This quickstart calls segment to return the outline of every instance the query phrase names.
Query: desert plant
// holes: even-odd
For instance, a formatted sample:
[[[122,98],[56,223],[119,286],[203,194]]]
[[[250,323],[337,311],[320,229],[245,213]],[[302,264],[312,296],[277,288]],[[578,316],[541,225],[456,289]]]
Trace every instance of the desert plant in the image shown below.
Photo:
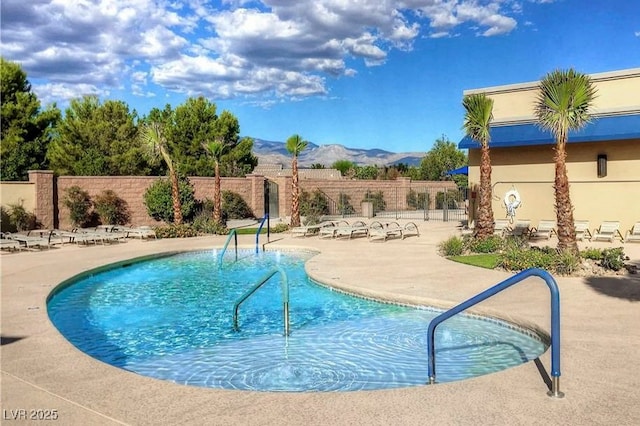
[[[616,248],[607,248],[602,251],[602,257],[600,261],[600,265],[606,269],[617,271],[623,268],[627,258],[622,247]]]
[[[119,197],[117,195],[113,190],[105,190],[95,197],[93,204],[102,224],[124,225],[129,221],[130,215],[126,201]]]
[[[556,263],[554,266],[554,271],[559,274],[565,275],[569,275],[578,270],[581,264],[580,257],[573,252],[569,250],[564,250],[556,254]]]
[[[445,256],[457,256],[461,255],[464,251],[464,242],[459,236],[453,236],[448,239],[440,243],[438,247],[440,253]]]
[[[190,224],[168,224],[170,225],[159,226],[154,229],[156,234],[157,238],[179,238],[194,237],[198,235],[197,230],[193,228]]]
[[[9,210],[3,206],[0,206],[0,226],[1,232],[16,232],[17,229],[14,223],[13,223],[9,214]]]
[[[496,235],[492,235],[487,237],[482,238],[478,237],[473,237],[466,240],[466,245],[469,251],[476,253],[494,253],[499,252],[503,244],[502,238]]]
[[[598,261],[602,259],[602,250],[597,248],[586,248],[580,252],[580,256],[585,259],[594,260]]]
[[[227,219],[237,219],[254,218],[255,216],[247,203],[240,194],[230,191],[222,191],[222,209],[224,213],[223,216]]]
[[[156,220],[169,223],[173,223],[174,219],[174,204],[172,194],[172,182],[165,179],[158,179],[146,189],[144,196],[144,203],[147,209],[148,214]],[[179,191],[179,203],[181,207],[181,214],[182,218],[187,220],[193,217],[196,211],[196,203],[193,187],[186,178],[181,178],[178,183]]]
[[[350,196],[346,194],[341,192],[338,197],[337,208],[341,215],[347,215],[354,214],[356,209],[351,205],[350,200]]]
[[[362,201],[365,202],[371,202],[373,205],[373,213],[384,211],[386,208],[386,203],[384,199],[384,194],[381,190],[372,194],[369,190]]]
[[[429,194],[425,192],[416,192],[415,190],[411,189],[406,197],[407,207],[414,209],[428,209],[429,198]]]
[[[278,223],[270,229],[270,232],[275,233],[279,233],[286,232],[289,228],[289,226],[285,223]]]
[[[23,231],[35,229],[37,227],[37,223],[36,216],[32,213],[27,211],[22,205],[14,204],[10,204],[8,213],[9,221],[17,231]]]
[[[91,209],[92,205],[91,198],[88,192],[76,185],[75,185],[65,189],[65,196],[63,200],[63,204],[69,211],[69,216],[73,225],[79,227],[85,227],[91,220]]]
[[[330,214],[328,201],[325,195],[318,188],[311,193],[302,190],[300,196],[300,214],[306,217],[306,224],[318,223],[321,216]]]

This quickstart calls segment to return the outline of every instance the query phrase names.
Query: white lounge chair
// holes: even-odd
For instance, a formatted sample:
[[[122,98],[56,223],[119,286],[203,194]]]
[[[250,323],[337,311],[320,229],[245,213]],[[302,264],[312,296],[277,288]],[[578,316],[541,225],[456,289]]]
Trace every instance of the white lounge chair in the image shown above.
[[[624,242],[640,242],[640,221],[637,221],[631,229],[627,231],[625,236],[624,238]]]
[[[0,250],[7,250],[12,251],[17,248],[18,252],[22,250],[22,246],[19,241],[9,238],[10,234],[5,235],[5,233],[2,233],[2,235],[0,239]]]
[[[357,221],[352,224],[347,226],[338,226],[334,231],[334,235],[335,239],[346,238],[350,239],[354,237],[363,236],[368,237],[369,233],[369,225],[362,221]]]
[[[604,221],[599,228],[595,230],[592,236],[591,241],[604,240],[611,242],[613,242],[616,237],[619,237],[621,241],[625,241],[623,237],[619,230],[620,225],[620,221]]]
[[[368,236],[370,241],[380,240],[385,241],[389,238],[394,237],[398,237],[402,238],[403,234],[403,227],[396,222],[383,223],[375,221],[371,224],[369,228],[369,232]]]
[[[289,230],[291,237],[304,237],[308,236],[317,235],[322,227],[336,227],[335,223],[332,221],[323,221],[317,224],[306,225],[295,227]]]
[[[20,243],[24,247],[28,249],[38,247],[36,248],[40,249],[45,247],[50,248],[49,238],[40,237],[34,236],[29,236],[25,234],[15,233],[5,233],[4,236],[7,239],[16,241]]]
[[[540,220],[538,227],[533,227],[529,233],[529,239],[550,239],[552,235],[556,234],[556,221],[552,220]]]
[[[576,241],[589,240],[593,237],[589,229],[589,221],[581,220],[576,220],[574,221],[576,236]]]

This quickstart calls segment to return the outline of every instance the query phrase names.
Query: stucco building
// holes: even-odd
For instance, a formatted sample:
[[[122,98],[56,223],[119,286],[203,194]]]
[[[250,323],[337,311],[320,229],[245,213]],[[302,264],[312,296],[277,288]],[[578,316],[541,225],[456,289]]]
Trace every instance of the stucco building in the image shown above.
[[[620,221],[622,234],[640,219],[640,68],[590,75],[597,90],[591,123],[579,131],[570,132],[567,147],[567,166],[575,220],[589,220],[591,229],[597,228],[602,221],[611,220]],[[504,198],[510,190],[517,190],[522,203],[516,210],[516,219],[530,219],[534,227],[542,219],[555,219],[553,182],[555,173],[553,160],[555,143],[553,135],[535,125],[534,106],[538,92],[538,82],[524,83],[467,90],[463,94],[484,93],[494,100],[494,120],[491,125],[490,153],[492,166],[493,208],[495,218],[506,218]],[[478,143],[466,137],[459,143],[459,148],[469,150],[469,182],[471,187],[480,181],[480,148]]]

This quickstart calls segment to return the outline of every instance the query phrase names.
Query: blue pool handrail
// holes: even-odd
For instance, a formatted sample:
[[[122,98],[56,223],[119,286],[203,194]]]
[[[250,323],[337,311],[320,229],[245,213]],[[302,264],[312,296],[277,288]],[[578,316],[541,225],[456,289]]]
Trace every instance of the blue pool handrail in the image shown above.
[[[560,301],[558,285],[554,279],[547,271],[537,268],[531,268],[520,272],[439,315],[432,320],[428,327],[427,350],[428,348],[428,366],[429,384],[434,384],[436,381],[435,358],[435,330],[438,325],[446,320],[459,313],[532,276],[536,276],[543,279],[549,288],[551,295],[551,368],[552,384],[551,389],[547,394],[552,397],[562,398],[565,394],[559,391],[560,365]]]
[[[238,312],[240,305],[276,274],[280,273],[283,304],[284,335],[289,337],[289,287],[286,273],[282,267],[277,266],[273,268],[266,274],[253,286],[238,299],[234,305],[233,310],[233,326],[235,331],[239,331],[238,320]]]
[[[258,229],[256,233],[256,245],[255,252],[258,253],[259,251],[259,236],[263,227],[263,226],[269,219],[269,214],[265,214],[261,221],[261,222]],[[269,224],[267,224],[267,238],[269,241]]]
[[[233,228],[230,232],[224,245],[220,255],[219,258],[219,268],[222,268],[223,260],[225,254],[229,244],[232,237],[234,237],[235,255],[235,260],[237,263],[238,257],[238,251],[237,232],[235,228]]]

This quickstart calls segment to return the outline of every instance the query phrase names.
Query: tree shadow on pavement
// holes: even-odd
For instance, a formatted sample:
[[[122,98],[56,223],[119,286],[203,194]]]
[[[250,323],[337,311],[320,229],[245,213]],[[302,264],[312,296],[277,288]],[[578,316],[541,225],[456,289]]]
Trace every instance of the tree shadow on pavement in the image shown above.
[[[594,277],[589,277],[585,278],[585,283],[594,290],[599,293],[608,296],[623,299],[634,302],[640,302],[640,274],[630,274],[622,276]]]

